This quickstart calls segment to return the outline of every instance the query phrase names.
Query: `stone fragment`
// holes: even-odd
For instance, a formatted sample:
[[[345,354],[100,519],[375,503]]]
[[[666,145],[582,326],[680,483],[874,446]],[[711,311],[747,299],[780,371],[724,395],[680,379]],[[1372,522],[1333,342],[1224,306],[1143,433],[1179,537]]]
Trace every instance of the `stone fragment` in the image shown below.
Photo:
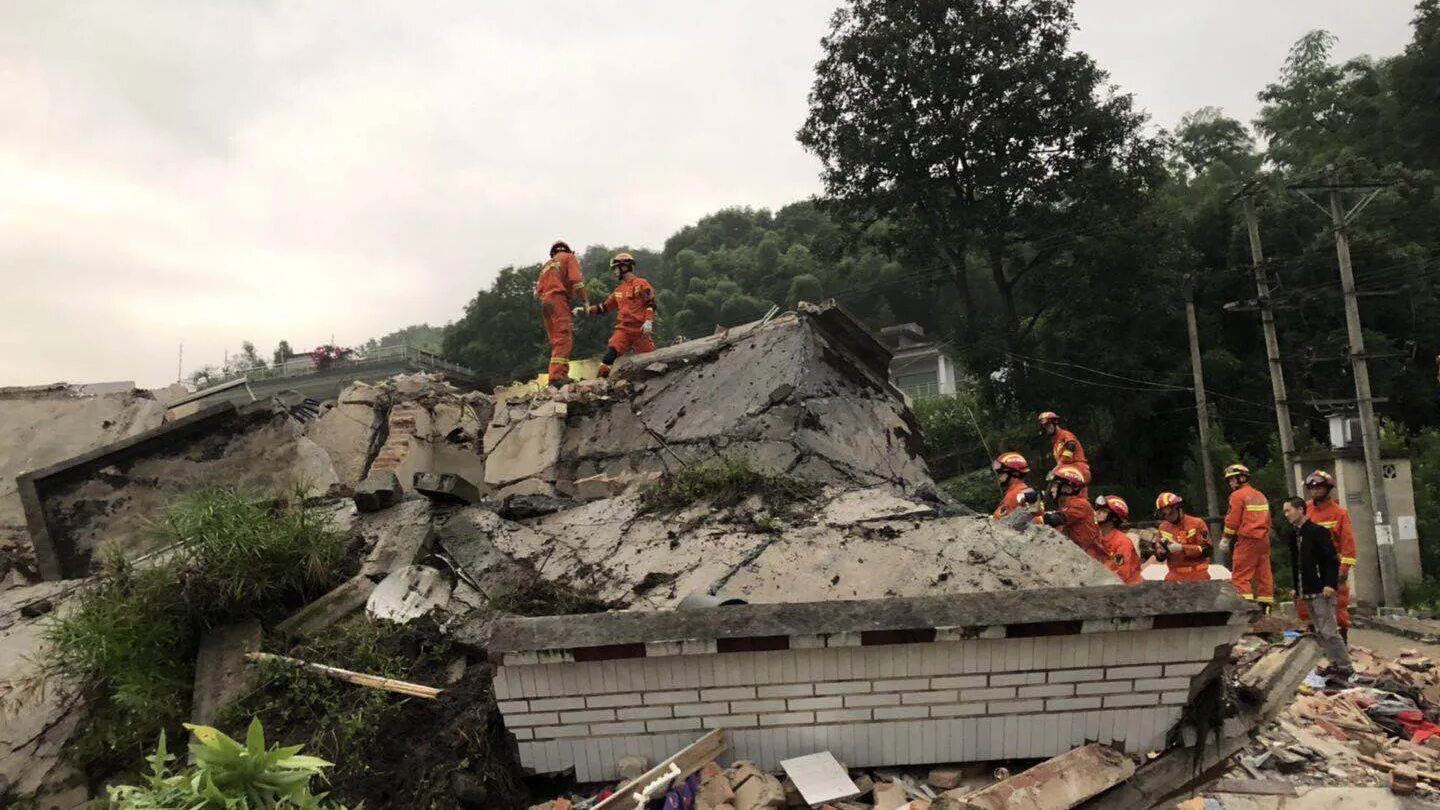
[[[958,787],[963,776],[960,770],[954,769],[932,769],[928,775],[927,784],[939,790],[950,790]]]
[[[669,366],[667,364],[659,362],[649,364],[645,367],[645,371],[654,375],[660,375],[664,374],[669,370]]]
[[[328,456],[341,483],[353,487],[361,481],[369,458],[375,433],[381,422],[381,413],[368,403],[341,403],[304,426],[304,435],[323,449]]]
[[[371,616],[401,624],[406,624],[448,604],[450,597],[451,585],[437,569],[427,566],[410,565],[397,569],[380,582],[370,595],[366,603],[366,610]]]
[[[1390,773],[1389,789],[1393,794],[1406,796],[1415,794],[1418,789],[1418,774],[1415,769],[1404,766],[1396,766]]]
[[[452,473],[438,473],[416,472],[413,479],[413,489],[418,493],[438,503],[472,504],[481,500],[481,493],[475,485],[460,475]]]
[[[883,782],[876,784],[873,790],[873,797],[875,810],[898,810],[908,803],[908,797],[903,786],[895,782]]]
[[[766,808],[786,807],[786,796],[780,781],[770,774],[756,771],[752,773],[739,784],[734,785],[734,799],[733,804],[737,810],[762,810]]]
[[[196,659],[190,722],[199,725],[213,725],[219,710],[249,690],[251,683],[247,670],[246,653],[260,651],[261,627],[259,621],[253,621],[215,627],[203,633]]]
[[[376,586],[374,581],[363,575],[357,575],[293,614],[278,625],[277,629],[286,635],[304,638],[313,636],[338,623],[363,608]]]
[[[381,511],[395,504],[401,496],[400,484],[397,476],[392,470],[374,470],[356,487],[353,500],[358,510],[365,513]]]
[[[512,494],[503,499],[500,508],[496,510],[501,517],[510,520],[523,520],[548,515],[578,506],[577,501],[541,494]]]
[[[371,549],[361,563],[360,575],[373,578],[383,577],[397,568],[414,564],[427,553],[432,538],[431,523],[431,503],[426,500],[405,501],[393,509],[364,517],[359,521],[360,533]]]
[[[505,428],[491,428],[486,431],[485,483],[498,488],[528,478],[540,478],[548,482],[555,481],[554,469],[559,457],[563,435],[564,421],[551,418],[529,418]],[[503,435],[497,437],[492,435],[503,431]]]
[[[636,756],[626,756],[619,759],[617,763],[617,769],[622,779],[631,780],[638,778],[651,768],[647,757]]]

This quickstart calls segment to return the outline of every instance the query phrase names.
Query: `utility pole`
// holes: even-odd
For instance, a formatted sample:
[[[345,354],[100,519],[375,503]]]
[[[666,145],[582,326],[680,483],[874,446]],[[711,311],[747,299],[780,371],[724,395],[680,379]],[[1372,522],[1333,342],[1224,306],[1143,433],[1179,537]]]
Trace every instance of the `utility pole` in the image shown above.
[[[1257,302],[1260,310],[1280,442],[1284,462],[1287,491],[1292,498],[1300,493],[1292,465],[1295,451],[1293,430],[1288,407],[1286,389],[1280,357],[1268,281],[1263,265],[1264,261],[1260,239],[1258,221],[1253,196],[1247,193],[1244,199],[1244,213],[1246,218],[1253,268],[1257,290]]]
[[[1221,514],[1215,478],[1210,456],[1210,418],[1204,382],[1192,284],[1186,284],[1186,314],[1196,407],[1201,460],[1207,501],[1207,515],[1213,517]]]
[[[183,342],[180,342],[177,360],[177,383],[182,382],[183,380]]]
[[[1316,187],[1293,187],[1295,191],[1331,216],[1344,297],[1345,313],[1370,497],[1374,515],[1376,543],[1385,605],[1399,605],[1401,593],[1398,564],[1395,554],[1393,534],[1381,466],[1378,426],[1375,415],[1354,279],[1346,232],[1348,224],[1384,187],[1376,185],[1342,185],[1334,183],[1333,172],[1327,172],[1326,185]],[[1346,192],[1364,193],[1362,200],[1347,212],[1340,197]],[[1323,206],[1309,195],[1324,191],[1328,197],[1328,206]]]

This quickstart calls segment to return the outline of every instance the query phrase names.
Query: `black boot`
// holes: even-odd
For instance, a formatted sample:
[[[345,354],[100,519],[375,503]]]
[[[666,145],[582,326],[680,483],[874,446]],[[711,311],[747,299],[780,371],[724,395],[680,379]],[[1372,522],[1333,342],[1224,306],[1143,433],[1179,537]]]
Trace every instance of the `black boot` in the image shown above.
[[[1345,627],[1339,627],[1339,633],[1342,639],[1348,647],[1348,634],[1349,628]]]

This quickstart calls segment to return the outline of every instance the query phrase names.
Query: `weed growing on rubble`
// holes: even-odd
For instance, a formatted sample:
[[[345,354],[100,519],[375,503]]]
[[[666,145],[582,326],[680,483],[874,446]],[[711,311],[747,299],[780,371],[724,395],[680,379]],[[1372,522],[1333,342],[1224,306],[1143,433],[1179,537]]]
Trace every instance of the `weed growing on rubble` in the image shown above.
[[[176,548],[155,562],[139,567],[112,553],[95,581],[79,595],[74,610],[47,626],[43,667],[46,674],[78,687],[86,711],[67,753],[86,774],[98,778],[131,767],[163,730],[176,731],[189,712],[194,657],[204,628],[250,618],[275,618],[330,586],[338,576],[345,543],[315,511],[233,489],[206,489],[183,495],[171,504],[157,530],[159,540]]]
[[[680,508],[702,501],[709,501],[713,506],[722,508],[736,505],[753,496],[758,496],[767,508],[782,514],[791,512],[796,504],[812,499],[820,494],[821,487],[818,483],[786,476],[766,474],[753,470],[746,459],[736,457],[709,464],[690,467],[673,474],[667,474],[644,491],[642,502],[646,511]]]

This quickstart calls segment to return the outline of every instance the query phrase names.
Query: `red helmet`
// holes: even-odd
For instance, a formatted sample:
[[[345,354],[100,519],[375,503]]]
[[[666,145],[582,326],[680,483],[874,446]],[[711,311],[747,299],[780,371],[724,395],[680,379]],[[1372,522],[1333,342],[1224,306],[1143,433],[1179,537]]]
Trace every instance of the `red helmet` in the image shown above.
[[[1334,488],[1336,484],[1334,477],[1326,471],[1318,469],[1314,471],[1305,479],[1304,484],[1306,488],[1319,487]]]
[[[1118,521],[1125,521],[1129,519],[1129,508],[1127,502],[1118,496],[1108,495],[1103,495],[1095,498],[1095,507],[1107,509]]]
[[[1059,423],[1060,419],[1059,415],[1057,413],[1050,411],[1040,412],[1038,419],[1041,425],[1047,424],[1052,422]]]
[[[1004,452],[992,464],[992,471],[998,474],[1003,471],[1013,472],[1022,475],[1028,474],[1030,470],[1028,463],[1024,456],[1016,452]]]
[[[1086,480],[1084,475],[1079,468],[1073,465],[1060,465],[1051,470],[1047,479],[1054,481],[1060,481],[1071,484],[1078,488],[1084,488],[1086,485]]]
[[[1157,513],[1173,506],[1179,506],[1183,504],[1183,499],[1179,495],[1172,492],[1162,492],[1156,497],[1155,508]]]
[[[558,252],[562,251],[569,252],[573,252],[568,244],[562,240],[556,240],[550,248],[549,255],[553,257]]]
[[[1223,476],[1226,480],[1235,477],[1243,476],[1247,478],[1251,475],[1250,469],[1242,464],[1237,463],[1229,465],[1225,468]]]

